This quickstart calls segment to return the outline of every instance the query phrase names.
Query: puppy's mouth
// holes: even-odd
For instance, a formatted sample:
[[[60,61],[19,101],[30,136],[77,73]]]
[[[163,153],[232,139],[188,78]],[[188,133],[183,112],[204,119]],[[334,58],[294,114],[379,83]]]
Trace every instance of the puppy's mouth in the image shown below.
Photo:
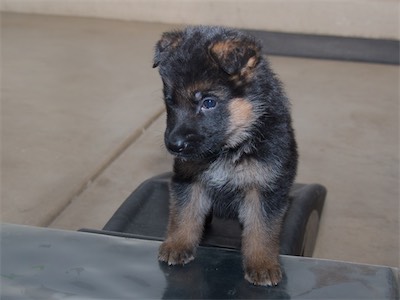
[[[168,152],[177,158],[183,160],[199,160],[206,159],[212,157],[216,155],[216,151],[212,151],[211,149],[205,149],[200,146],[191,145],[187,145],[184,147],[179,149],[172,147],[172,148],[167,145],[166,144]]]
[[[168,147],[167,146],[167,151],[168,149],[169,153],[176,157],[181,158],[190,158],[199,155],[189,149],[185,150],[177,151],[172,149]]]
[[[184,160],[195,160],[203,157],[205,155],[203,155],[196,150],[191,147],[189,147],[186,149],[181,151],[177,151],[169,148],[167,147],[168,152],[177,158]]]

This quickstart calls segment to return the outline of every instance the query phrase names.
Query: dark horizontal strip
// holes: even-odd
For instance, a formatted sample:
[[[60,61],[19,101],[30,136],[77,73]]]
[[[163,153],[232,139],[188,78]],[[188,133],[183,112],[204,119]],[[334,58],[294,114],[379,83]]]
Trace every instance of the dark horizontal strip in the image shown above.
[[[263,42],[265,53],[272,55],[288,56],[312,58],[364,62],[373,63],[390,64],[397,65],[400,63],[399,48],[399,41],[395,40],[379,39],[356,38],[331,36],[285,33],[253,30],[244,30]]]

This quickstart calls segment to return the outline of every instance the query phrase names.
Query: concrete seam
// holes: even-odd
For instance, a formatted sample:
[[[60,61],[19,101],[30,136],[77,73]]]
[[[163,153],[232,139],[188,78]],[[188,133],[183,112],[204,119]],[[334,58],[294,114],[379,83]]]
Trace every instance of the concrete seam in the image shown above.
[[[50,226],[72,202],[85,192],[92,183],[119,157],[133,144],[137,141],[154,122],[164,113],[165,108],[160,109],[153,115],[139,128],[134,131],[112,152],[110,156],[103,161],[88,177],[86,177],[76,190],[69,195],[65,204],[54,213],[45,220],[41,226],[46,227]]]

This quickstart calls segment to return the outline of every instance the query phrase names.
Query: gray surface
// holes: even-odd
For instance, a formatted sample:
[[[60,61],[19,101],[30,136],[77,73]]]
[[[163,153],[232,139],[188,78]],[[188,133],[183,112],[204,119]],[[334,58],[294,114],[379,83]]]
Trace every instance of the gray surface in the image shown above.
[[[281,256],[284,273],[284,280],[279,286],[270,288],[253,286],[243,279],[240,252],[215,248],[200,248],[196,259],[191,263],[183,267],[169,267],[156,259],[159,242],[114,237],[91,234],[3,224],[1,228],[1,256],[2,260],[1,279],[1,299],[71,299],[94,298],[119,299],[204,298],[213,299],[218,298],[247,299],[251,298],[270,299],[394,299],[398,298],[398,282],[393,269],[380,266],[360,265],[334,261],[308,259],[299,257]]]

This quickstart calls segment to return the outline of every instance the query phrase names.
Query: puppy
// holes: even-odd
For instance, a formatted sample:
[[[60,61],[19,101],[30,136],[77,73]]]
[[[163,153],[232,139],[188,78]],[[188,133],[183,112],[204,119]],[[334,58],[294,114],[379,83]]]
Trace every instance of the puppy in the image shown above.
[[[170,188],[171,196],[169,221],[166,238],[159,250],[159,260],[166,262],[170,265],[185,264],[193,260],[198,245],[201,239],[206,217],[211,213],[221,217],[237,217],[242,226],[242,250],[245,279],[256,285],[277,285],[282,277],[279,261],[279,241],[282,221],[288,206],[288,194],[295,177],[297,165],[297,149],[291,122],[289,102],[279,81],[262,55],[260,43],[250,36],[235,30],[219,27],[195,26],[179,31],[166,32],[156,44],[153,68],[158,66],[163,85],[163,90],[167,114],[167,125],[164,138],[167,149],[175,156],[173,177]]]

